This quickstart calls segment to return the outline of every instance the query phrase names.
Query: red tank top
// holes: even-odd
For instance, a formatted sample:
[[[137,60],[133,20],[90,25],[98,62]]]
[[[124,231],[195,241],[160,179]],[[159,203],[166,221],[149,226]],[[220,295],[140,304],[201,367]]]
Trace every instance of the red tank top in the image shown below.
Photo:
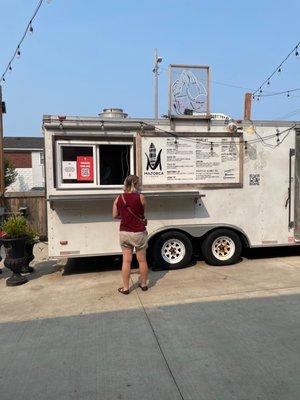
[[[130,213],[123,201],[121,195],[120,195],[117,202],[117,206],[118,212],[121,218],[120,231],[135,232],[142,232],[146,230],[145,226],[142,221],[141,221],[135,216]],[[141,218],[144,218],[144,207],[141,202],[139,193],[134,192],[132,193],[123,193],[124,198],[127,205],[135,214]]]

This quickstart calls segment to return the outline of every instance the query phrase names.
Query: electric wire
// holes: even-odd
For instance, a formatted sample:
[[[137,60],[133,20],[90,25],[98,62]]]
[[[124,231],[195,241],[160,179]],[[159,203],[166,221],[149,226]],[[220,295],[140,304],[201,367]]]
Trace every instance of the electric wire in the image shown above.
[[[296,115],[300,113],[300,108],[296,109],[295,110],[281,116],[274,118],[276,119],[285,120],[283,119],[289,118]]]
[[[124,178],[130,174],[130,167],[129,152],[129,146],[127,146],[126,153],[126,159],[127,169],[127,173],[125,177]]]
[[[124,175],[124,169],[123,160],[124,162],[123,157],[123,146],[121,146],[121,166],[122,176],[121,174],[122,178],[122,183],[125,178]]]
[[[32,15],[20,40],[17,45],[17,46],[13,54],[3,72],[0,79],[0,83],[5,81],[5,77],[7,72],[12,70],[12,64],[15,58],[21,54],[21,46],[24,40],[28,33],[28,32],[32,33],[33,29],[32,24],[36,16],[44,1],[45,0],[39,0],[35,9]]]
[[[246,87],[232,84],[218,81],[212,80],[208,80],[209,83],[213,83],[215,84],[238,89],[245,90],[252,92],[253,92],[253,88]],[[165,68],[159,67],[159,69],[165,71],[169,71],[169,69]],[[199,81],[204,82],[206,82],[206,80],[199,79]]]

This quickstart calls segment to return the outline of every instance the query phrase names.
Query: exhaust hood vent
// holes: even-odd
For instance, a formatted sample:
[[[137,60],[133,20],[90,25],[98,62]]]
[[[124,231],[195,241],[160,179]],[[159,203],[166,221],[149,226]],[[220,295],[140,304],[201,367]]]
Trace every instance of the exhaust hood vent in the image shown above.
[[[99,117],[105,119],[123,119],[127,117],[129,115],[125,113],[124,114],[123,109],[117,108],[107,108],[103,110],[103,112],[99,114]]]

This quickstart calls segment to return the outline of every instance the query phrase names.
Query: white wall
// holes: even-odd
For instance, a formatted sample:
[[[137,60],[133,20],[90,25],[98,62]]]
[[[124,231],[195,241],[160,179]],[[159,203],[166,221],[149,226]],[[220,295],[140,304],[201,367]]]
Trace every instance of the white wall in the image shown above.
[[[18,174],[15,182],[9,186],[9,187],[5,190],[11,192],[16,192],[29,191],[33,186],[33,179],[32,168],[16,168],[16,171]]]
[[[40,151],[34,151],[31,153],[32,157],[32,175],[33,183],[32,187],[44,187],[45,185],[44,172],[44,167],[45,166],[40,163]]]
[[[44,166],[40,162],[40,151],[33,151],[31,154],[32,168],[16,168],[17,176],[16,181],[5,190],[11,192],[19,192],[28,191],[35,187],[45,187],[44,170]]]

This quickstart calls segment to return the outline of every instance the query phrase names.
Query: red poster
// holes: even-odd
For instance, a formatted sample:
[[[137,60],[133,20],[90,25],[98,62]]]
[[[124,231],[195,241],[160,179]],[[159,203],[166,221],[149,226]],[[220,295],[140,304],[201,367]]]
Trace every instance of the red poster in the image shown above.
[[[93,157],[91,156],[77,156],[77,181],[92,182],[93,182],[94,177],[93,176]]]

